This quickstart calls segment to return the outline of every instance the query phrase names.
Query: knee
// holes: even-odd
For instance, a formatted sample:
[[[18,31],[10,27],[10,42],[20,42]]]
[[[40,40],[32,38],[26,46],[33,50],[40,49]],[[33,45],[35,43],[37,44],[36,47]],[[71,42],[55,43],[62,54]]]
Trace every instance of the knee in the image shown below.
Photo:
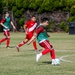
[[[6,36],[7,39],[10,39],[10,36]]]
[[[54,46],[50,45],[51,48],[54,48],[52,47]]]
[[[27,43],[28,41],[28,39],[24,39],[24,41],[22,42]]]

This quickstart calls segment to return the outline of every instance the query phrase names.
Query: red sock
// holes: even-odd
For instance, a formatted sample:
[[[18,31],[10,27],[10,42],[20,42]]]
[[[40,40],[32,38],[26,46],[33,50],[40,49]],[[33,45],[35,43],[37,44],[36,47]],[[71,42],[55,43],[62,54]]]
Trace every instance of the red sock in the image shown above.
[[[37,50],[36,41],[33,42],[34,50]]]
[[[8,38],[6,42],[7,48],[9,46],[10,42],[10,38]]]
[[[23,40],[19,45],[18,43],[18,47],[20,47],[24,45],[25,43]]]
[[[55,52],[53,48],[50,52],[52,60],[53,59],[55,59]]]
[[[4,42],[4,41],[8,39],[6,38],[2,38],[4,39],[0,40],[0,43]]]
[[[44,55],[51,51],[50,49],[44,49],[46,50],[42,51],[42,55]]]

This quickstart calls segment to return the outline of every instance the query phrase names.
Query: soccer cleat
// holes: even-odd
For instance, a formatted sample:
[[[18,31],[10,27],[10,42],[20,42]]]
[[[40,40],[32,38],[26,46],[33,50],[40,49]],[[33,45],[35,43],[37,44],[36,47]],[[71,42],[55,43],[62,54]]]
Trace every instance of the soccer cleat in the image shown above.
[[[0,45],[1,47],[1,43],[0,41]]]
[[[38,52],[42,50],[43,49],[38,49],[34,50],[34,51]]]
[[[55,59],[52,60],[52,65],[55,65]]]
[[[0,40],[0,44],[1,46],[1,42]]]
[[[36,54],[40,51],[38,50],[34,50]]]
[[[7,49],[11,48],[9,47],[11,46],[6,46]]]
[[[36,61],[37,63],[40,57],[41,57],[40,54],[36,54]]]
[[[39,50],[37,49],[33,50],[35,51]]]
[[[36,52],[39,52],[38,48],[37,50],[33,50]]]
[[[19,48],[20,47],[16,46],[17,51],[19,52]]]

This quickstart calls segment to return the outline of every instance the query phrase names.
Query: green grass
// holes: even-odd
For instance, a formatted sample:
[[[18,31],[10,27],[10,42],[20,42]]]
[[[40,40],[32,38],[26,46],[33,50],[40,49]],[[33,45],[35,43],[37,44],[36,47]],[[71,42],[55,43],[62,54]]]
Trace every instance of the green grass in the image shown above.
[[[5,48],[5,42],[1,44],[0,49],[0,75],[75,75],[75,35],[70,35],[67,33],[50,33],[50,37],[51,36],[49,39],[50,41],[53,45],[55,49],[57,59],[58,58],[59,58],[63,56],[69,55],[70,56],[63,58],[66,60],[72,61],[73,62],[69,62],[61,61],[61,62],[60,66],[52,66],[51,63],[51,59],[49,55],[50,54],[45,55],[41,57],[38,63],[35,61],[35,57],[36,53],[33,49],[33,48],[32,44],[28,45],[25,45],[20,48],[20,52],[17,52],[16,48],[12,48],[8,49]],[[17,45],[19,43],[24,39],[25,35],[24,33],[20,33],[16,32],[17,33],[11,33],[11,44],[9,44],[13,47]],[[0,32],[0,40],[3,36],[4,37],[2,32],[1,34]],[[37,44],[39,49],[43,49],[42,48]]]

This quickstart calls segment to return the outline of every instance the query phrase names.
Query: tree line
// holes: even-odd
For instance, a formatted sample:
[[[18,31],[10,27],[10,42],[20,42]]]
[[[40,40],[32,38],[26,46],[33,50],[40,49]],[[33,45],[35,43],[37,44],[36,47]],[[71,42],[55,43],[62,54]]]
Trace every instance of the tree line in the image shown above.
[[[5,6],[6,7],[7,7],[9,11],[12,11],[16,22],[19,22],[20,25],[23,25],[24,21],[25,21],[24,12],[29,11],[27,10],[35,11],[39,14],[41,14],[45,12],[53,12],[58,10],[65,11],[69,11],[70,15],[70,19],[69,17],[68,22],[75,21],[75,0],[0,0],[0,13],[2,13]]]

